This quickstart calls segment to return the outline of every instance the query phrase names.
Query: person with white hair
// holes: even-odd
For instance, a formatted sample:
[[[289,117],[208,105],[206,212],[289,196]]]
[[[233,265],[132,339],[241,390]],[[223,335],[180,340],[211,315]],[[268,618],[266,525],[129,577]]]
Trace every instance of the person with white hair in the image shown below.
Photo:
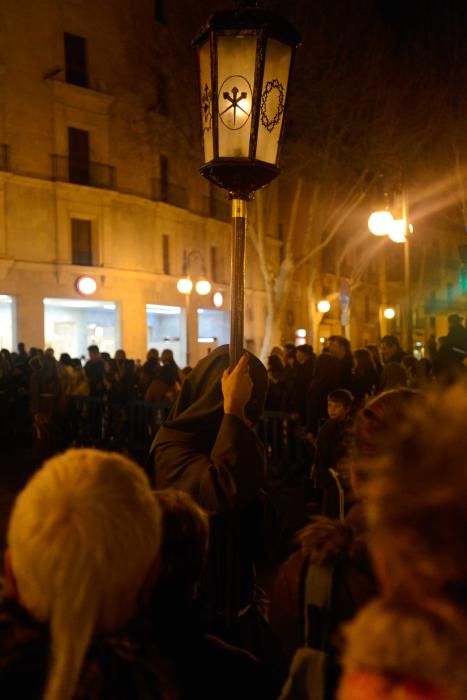
[[[150,594],[157,572],[161,535],[161,514],[145,475],[137,465],[121,455],[89,449],[72,449],[47,461],[20,493],[13,508],[7,535],[5,599],[0,607],[0,685],[2,698],[26,697],[30,700],[67,700],[74,698],[112,699],[165,698],[156,661],[151,666],[150,652],[130,623]]]

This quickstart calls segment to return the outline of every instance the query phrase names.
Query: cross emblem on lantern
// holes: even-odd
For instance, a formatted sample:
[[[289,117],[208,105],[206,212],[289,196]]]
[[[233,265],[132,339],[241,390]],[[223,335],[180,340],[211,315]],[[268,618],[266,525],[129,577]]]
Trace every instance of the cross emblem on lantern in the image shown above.
[[[223,124],[229,129],[236,130],[242,128],[250,118],[251,108],[252,91],[249,82],[241,75],[228,76],[221,86],[219,93],[218,106],[219,116]]]
[[[245,100],[247,97],[247,92],[242,92],[239,94],[239,90],[235,85],[231,91],[233,96],[231,97],[229,92],[223,92],[223,98],[231,103],[228,107],[221,112],[220,115],[221,116],[233,108],[233,121],[235,127],[236,121],[236,111],[237,109],[241,110],[244,114],[248,116],[247,111],[242,108],[239,104],[240,100]]]

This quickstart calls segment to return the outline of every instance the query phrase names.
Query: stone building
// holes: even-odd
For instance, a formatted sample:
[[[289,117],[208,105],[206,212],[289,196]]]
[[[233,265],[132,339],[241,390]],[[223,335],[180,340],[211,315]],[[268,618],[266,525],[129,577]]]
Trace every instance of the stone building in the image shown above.
[[[211,8],[187,7],[186,3],[118,0],[96,3],[89,0],[4,0],[0,6],[0,346],[12,349],[18,341],[80,356],[92,342],[112,354],[122,346],[130,357],[144,359],[148,347],[171,347],[179,363],[194,363],[210,349],[228,340],[228,299],[230,220],[229,203],[199,176],[200,148],[196,55],[189,42]],[[263,292],[249,260],[247,273],[246,336],[249,347],[256,349],[260,343]],[[182,296],[177,290],[177,280],[185,270],[195,279],[205,276],[212,282],[211,294]],[[96,289],[88,296],[78,293],[77,280],[85,275],[93,278]],[[224,300],[218,309],[213,303],[213,294],[220,291]],[[186,22],[176,24],[182,8]]]

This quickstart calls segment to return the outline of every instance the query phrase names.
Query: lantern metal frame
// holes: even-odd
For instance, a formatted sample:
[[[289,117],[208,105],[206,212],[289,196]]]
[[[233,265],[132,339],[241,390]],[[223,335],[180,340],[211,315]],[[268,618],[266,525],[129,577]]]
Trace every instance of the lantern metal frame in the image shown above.
[[[300,36],[289,22],[275,13],[256,7],[240,7],[233,10],[216,12],[192,43],[198,47],[210,40],[211,89],[210,102],[212,126],[213,158],[199,169],[201,174],[216,185],[229,191],[231,198],[251,199],[254,191],[269,184],[279,173],[278,163],[285,125],[285,118],[289,96],[289,86],[294,63],[295,50],[300,43]],[[248,156],[235,158],[219,156],[218,104],[219,92],[217,45],[217,36],[236,36],[240,31],[244,36],[253,35],[258,36],[254,73],[254,86],[250,116],[251,124]],[[261,111],[262,91],[267,43],[270,38],[274,39],[291,47],[291,58],[287,78],[287,88],[281,109],[281,124],[275,165],[256,158],[256,154]]]
[[[203,134],[205,162],[200,171],[203,176],[216,185],[227,190],[232,201],[232,229],[230,307],[231,313],[229,354],[231,368],[237,363],[243,352],[244,322],[244,296],[247,202],[253,198],[255,190],[265,186],[279,175],[278,163],[285,125],[290,83],[296,49],[300,43],[300,36],[289,22],[277,14],[259,8],[253,0],[238,0],[237,9],[218,12],[212,15],[193,43],[198,49],[199,63],[199,84],[201,88],[201,123]],[[220,40],[227,37],[256,37],[254,61],[245,62],[244,67],[248,66],[248,76],[236,74],[233,70],[230,75],[222,76],[223,84],[219,86],[219,47],[224,50]],[[242,155],[233,157],[227,148],[223,156],[219,155],[219,121],[224,113],[233,109],[234,130],[244,127],[250,119],[248,138],[239,149]],[[284,64],[280,83],[279,74],[274,76],[263,86],[266,65],[269,69],[268,50],[275,51],[271,40],[289,48],[288,64]],[[223,112],[219,112],[219,96],[225,81],[236,79],[251,91],[251,108],[248,113],[239,106],[240,100],[248,98],[248,91],[240,89],[235,81],[221,96],[231,104]],[[268,155],[269,162],[257,158],[260,118],[263,127],[271,134],[275,128],[280,129],[276,140],[268,142],[272,147],[269,152],[263,135],[262,156]],[[268,100],[273,90],[277,91],[278,104],[272,118],[268,113]],[[235,127],[237,108],[247,116],[242,125]],[[229,57],[238,60],[237,46]],[[233,138],[228,145],[236,152]],[[274,66],[273,52],[270,60]],[[249,58],[253,59],[253,47]]]

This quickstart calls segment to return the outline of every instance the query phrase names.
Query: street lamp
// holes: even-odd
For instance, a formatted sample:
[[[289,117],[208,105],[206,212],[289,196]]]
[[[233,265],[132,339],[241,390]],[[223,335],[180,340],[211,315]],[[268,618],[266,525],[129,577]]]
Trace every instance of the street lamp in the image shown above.
[[[371,214],[368,221],[368,226],[371,233],[376,236],[385,236],[388,232],[392,222],[393,222],[393,218],[392,214],[388,211],[376,211]]]
[[[386,319],[391,320],[395,318],[396,314],[396,313],[395,309],[391,307],[384,308],[383,315]]]
[[[189,337],[190,339],[189,325],[191,293],[193,288],[193,283],[189,274],[189,270],[191,265],[194,260],[198,259],[201,267],[202,274],[195,284],[195,290],[201,296],[205,296],[211,292],[211,284],[206,277],[206,272],[203,255],[197,250],[186,251],[185,249],[183,258],[182,277],[177,280],[177,290],[185,296],[186,332],[186,361],[188,366],[190,364]]]
[[[406,348],[411,352],[413,347],[413,326],[411,296],[411,277],[410,254],[410,234],[413,233],[413,226],[408,223],[408,199],[407,190],[404,183],[402,183],[401,191],[402,205],[401,217],[396,219],[393,216],[391,212],[375,212],[371,214],[368,221],[368,225],[370,232],[378,236],[387,235],[394,243],[404,243],[404,340]]]
[[[329,301],[327,300],[320,300],[317,305],[317,310],[321,313],[327,313],[331,310],[331,305]]]
[[[253,0],[249,4],[242,0],[234,10],[218,12],[211,17],[194,42],[198,50],[204,158],[201,174],[216,185],[227,190],[232,203],[231,305],[230,359],[231,367],[237,362],[243,351],[245,243],[246,233],[247,201],[253,199],[253,193],[279,175],[278,160],[288,96],[288,88],[295,50],[299,43],[299,36],[290,23],[274,13],[258,8]]]

